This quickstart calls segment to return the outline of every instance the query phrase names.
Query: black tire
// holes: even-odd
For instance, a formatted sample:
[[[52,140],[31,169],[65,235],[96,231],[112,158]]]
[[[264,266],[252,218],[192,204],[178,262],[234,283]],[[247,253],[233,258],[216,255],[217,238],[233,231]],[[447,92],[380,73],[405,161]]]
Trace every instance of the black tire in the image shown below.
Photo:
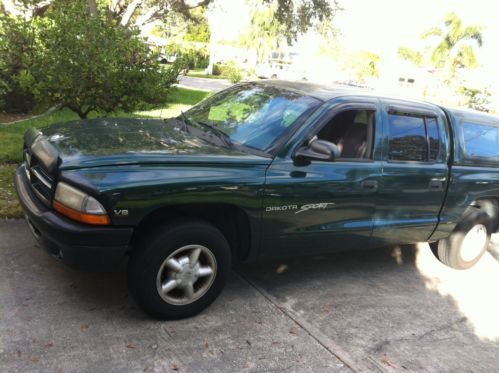
[[[220,294],[226,282],[230,270],[231,254],[227,240],[217,228],[203,221],[193,220],[184,220],[179,222],[162,226],[151,234],[150,232],[140,239],[133,251],[128,266],[127,277],[129,290],[138,305],[146,312],[157,319],[168,320],[184,318],[194,316],[210,305]],[[161,267],[168,257],[179,249],[190,245],[201,245],[212,253],[216,261],[214,278],[205,293],[199,298],[188,304],[181,305],[168,303],[160,294],[157,286],[158,274]]]
[[[470,268],[478,262],[488,248],[491,232],[491,220],[488,214],[478,209],[474,208],[465,214],[464,218],[457,224],[454,230],[449,237],[430,244],[431,249],[437,258],[444,264],[452,268],[461,270]],[[466,234],[479,225],[483,226],[486,231],[486,239],[482,247],[476,249],[476,255],[470,258],[464,257],[464,249],[463,244]]]

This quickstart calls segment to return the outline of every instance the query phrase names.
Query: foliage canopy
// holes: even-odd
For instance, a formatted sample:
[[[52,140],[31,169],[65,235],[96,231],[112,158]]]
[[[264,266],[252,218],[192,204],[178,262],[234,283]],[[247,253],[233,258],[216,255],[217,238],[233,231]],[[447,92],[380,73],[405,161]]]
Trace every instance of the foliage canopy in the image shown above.
[[[143,103],[157,103],[166,100],[167,90],[175,82],[184,62],[180,60],[170,68],[162,68],[139,35],[137,29],[117,26],[108,20],[106,12],[98,8],[93,12],[89,11],[87,0],[74,0],[69,2],[62,0],[54,0],[43,17],[36,17],[27,21],[17,18],[13,21],[5,21],[13,17],[4,17],[4,23],[18,25],[16,31],[28,39],[27,50],[16,50],[13,42],[17,39],[10,38],[6,43],[11,47],[9,56],[20,60],[18,68],[15,63],[10,63],[10,72],[15,72],[13,81],[18,84],[23,92],[28,92],[40,102],[47,104],[58,104],[69,108],[83,118],[91,111],[110,112],[118,109],[131,110]]]

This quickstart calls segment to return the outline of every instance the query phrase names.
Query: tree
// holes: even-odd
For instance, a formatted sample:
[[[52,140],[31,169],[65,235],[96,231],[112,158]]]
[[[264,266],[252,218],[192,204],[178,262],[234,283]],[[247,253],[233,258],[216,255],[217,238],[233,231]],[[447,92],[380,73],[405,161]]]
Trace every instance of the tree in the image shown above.
[[[107,18],[112,24],[124,27],[140,27],[160,19],[170,12],[180,13],[186,17],[190,17],[190,10],[194,9],[201,6],[206,6],[211,0],[86,0],[87,6],[91,14],[95,14],[98,8],[105,9],[107,14]],[[52,6],[58,0],[1,0],[5,11],[14,16],[22,17],[28,20],[32,18],[44,15]]]
[[[476,110],[484,112],[490,112],[491,99],[490,101],[491,96],[490,92],[486,89],[482,90],[474,88],[462,87],[461,89],[461,93],[464,99],[463,104],[467,107]]]
[[[434,37],[439,41],[431,54],[431,62],[435,67],[440,68],[447,67],[453,71],[457,68],[474,67],[478,64],[476,58],[474,51],[475,46],[482,47],[482,40],[481,27],[477,26],[470,26],[464,27],[461,19],[454,13],[447,14],[443,27],[437,27],[429,30],[422,35],[423,40]]]
[[[1,4],[4,11],[5,12],[15,17],[19,17],[28,20],[37,16],[43,15],[50,6],[52,4],[52,0],[30,0],[32,1],[24,0],[2,0]]]
[[[253,48],[256,52],[256,62],[261,63],[265,61],[271,53],[273,51],[279,48],[279,45],[284,41],[284,31],[285,27],[280,23],[278,21],[276,16],[277,12],[277,4],[255,4],[252,14],[251,21],[248,31],[241,39],[241,44],[245,47]]]
[[[254,2],[259,11],[254,14],[253,28],[244,42],[247,46],[255,47],[261,56],[265,55],[269,48],[285,39],[290,43],[297,38],[299,34],[305,33],[315,22],[324,22],[331,19],[339,8],[337,0],[249,0]],[[194,41],[208,41],[210,33],[207,24],[194,10],[205,7],[216,0],[87,0],[87,6],[91,14],[95,14],[98,8],[104,9],[111,24],[127,28],[140,27],[160,19],[165,19],[172,14],[180,15],[189,21],[187,40]],[[6,11],[16,16],[21,16],[27,19],[44,15],[52,6],[55,0],[1,0]]]
[[[263,3],[277,8],[274,15],[278,24],[283,26],[284,35],[289,43],[296,40],[299,35],[308,31],[313,24],[325,22],[332,19],[340,8],[337,0],[263,0]]]
[[[428,65],[434,68],[444,69],[449,72],[452,77],[458,68],[470,68],[477,66],[477,59],[475,53],[475,47],[482,47],[483,39],[482,41],[481,27],[476,25],[464,26],[462,20],[454,13],[449,13],[445,20],[443,26],[435,27],[425,32],[421,35],[421,39],[431,41],[432,38],[435,43],[430,45],[423,51],[416,51],[406,47],[399,48],[399,55],[403,58],[412,61],[419,65]]]
[[[81,118],[85,118],[90,111],[111,112],[120,109],[128,111],[133,109],[141,103],[165,99],[169,87],[176,82],[180,67],[180,62],[169,69],[163,69],[150,53],[148,47],[138,35],[138,31],[114,26],[107,21],[107,15],[98,9],[92,10],[88,8],[86,0],[72,0],[70,4],[63,0],[55,0],[52,7],[47,12],[45,17],[35,20],[34,24],[40,30],[38,42],[40,46],[36,60],[30,72],[31,76],[29,84],[38,97],[44,97],[52,103],[62,104],[77,113]]]
[[[29,70],[34,58],[34,47],[35,33],[27,21],[22,18],[0,15],[0,110],[7,110],[12,113],[22,112],[23,113],[33,110],[36,104],[34,96],[31,90],[25,87],[26,79],[29,75]]]
[[[424,57],[422,53],[418,51],[412,50],[411,48],[405,47],[399,47],[398,52],[399,56],[404,59],[410,61],[415,64],[419,66],[421,66],[422,65],[424,61]]]
[[[163,18],[170,13],[178,13],[189,19],[193,18],[192,10],[200,7],[204,7],[217,0],[87,0],[87,5],[91,13],[95,13],[98,8],[106,9],[108,20],[114,24],[126,27],[140,27]],[[275,16],[277,23],[283,26],[284,35],[289,41],[296,40],[297,36],[305,32],[317,21],[321,22],[332,18],[339,8],[337,0],[255,0],[260,3],[276,9]],[[22,17],[26,19],[44,15],[56,0],[1,0],[4,10],[12,15]]]
[[[210,31],[208,21],[206,15],[206,7],[195,9],[195,10],[191,12],[192,18],[187,20],[187,31],[184,37],[184,40],[188,41],[205,43],[209,43],[210,39]]]
[[[354,72],[357,82],[362,83],[366,83],[369,77],[378,77],[379,75],[378,65],[380,58],[377,54],[367,51],[361,51],[353,54],[349,62],[349,68]]]
[[[325,0],[251,0],[252,12],[251,23],[247,33],[241,40],[242,45],[251,48],[255,48],[257,55],[257,62],[261,62],[265,61],[269,54],[285,43],[290,44],[297,40],[298,36],[305,33],[313,26],[323,26],[320,32],[326,32],[325,29],[330,29],[330,23],[336,12],[340,9],[336,0],[332,2]],[[327,23],[329,27],[324,27]]]

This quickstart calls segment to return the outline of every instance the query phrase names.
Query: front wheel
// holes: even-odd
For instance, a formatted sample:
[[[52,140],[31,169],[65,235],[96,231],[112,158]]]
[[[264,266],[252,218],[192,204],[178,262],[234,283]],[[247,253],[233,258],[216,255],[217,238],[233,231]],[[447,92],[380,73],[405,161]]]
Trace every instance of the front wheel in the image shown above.
[[[230,268],[231,258],[229,246],[225,238],[220,231],[211,225],[201,221],[185,221],[180,223],[165,226],[156,232],[143,238],[130,259],[128,270],[128,282],[129,290],[140,307],[155,318],[162,319],[177,319],[192,316],[200,312],[213,302],[223,289]]]
[[[465,216],[461,222],[457,224],[454,230],[448,238],[439,240],[437,243],[430,244],[435,255],[441,262],[455,269],[468,269],[475,265],[483,255],[487,249],[489,244],[491,232],[491,222],[488,214],[475,208],[474,210]]]

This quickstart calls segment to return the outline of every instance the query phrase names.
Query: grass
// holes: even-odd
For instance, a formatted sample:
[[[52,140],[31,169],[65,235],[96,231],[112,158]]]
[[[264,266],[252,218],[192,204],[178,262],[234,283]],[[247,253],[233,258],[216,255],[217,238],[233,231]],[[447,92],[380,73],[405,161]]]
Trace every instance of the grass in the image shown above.
[[[23,121],[9,125],[0,125],[0,163],[13,162],[20,162],[22,159],[22,145],[24,132],[31,127],[42,129],[56,123],[75,120],[79,119],[77,115],[68,109],[64,109],[59,111],[40,117]],[[186,110],[196,103],[209,96],[209,93],[202,91],[179,88],[172,88],[165,106],[143,111],[138,111],[130,113],[118,112],[107,115],[110,117],[157,117],[166,118],[179,115],[181,110]],[[90,118],[99,116],[95,113],[91,113]]]
[[[11,164],[0,165],[0,218],[18,218],[22,216],[22,212],[21,207],[18,201],[17,196],[14,185],[15,166]]]
[[[33,127],[38,129],[42,129],[57,123],[75,120],[79,119],[75,113],[67,109],[62,109],[54,113],[8,125],[4,125],[0,124],[0,218],[17,218],[22,216],[22,211],[18,202],[14,186],[14,175],[16,166],[22,161],[22,147],[24,134],[26,130]],[[170,90],[166,105],[149,110],[137,111],[131,113],[121,112],[112,113],[107,116],[111,117],[157,117],[166,118],[179,115],[181,111],[186,110],[198,102],[210,95],[210,93],[202,91],[187,89],[177,87]],[[98,117],[97,113],[91,113],[90,118]]]

